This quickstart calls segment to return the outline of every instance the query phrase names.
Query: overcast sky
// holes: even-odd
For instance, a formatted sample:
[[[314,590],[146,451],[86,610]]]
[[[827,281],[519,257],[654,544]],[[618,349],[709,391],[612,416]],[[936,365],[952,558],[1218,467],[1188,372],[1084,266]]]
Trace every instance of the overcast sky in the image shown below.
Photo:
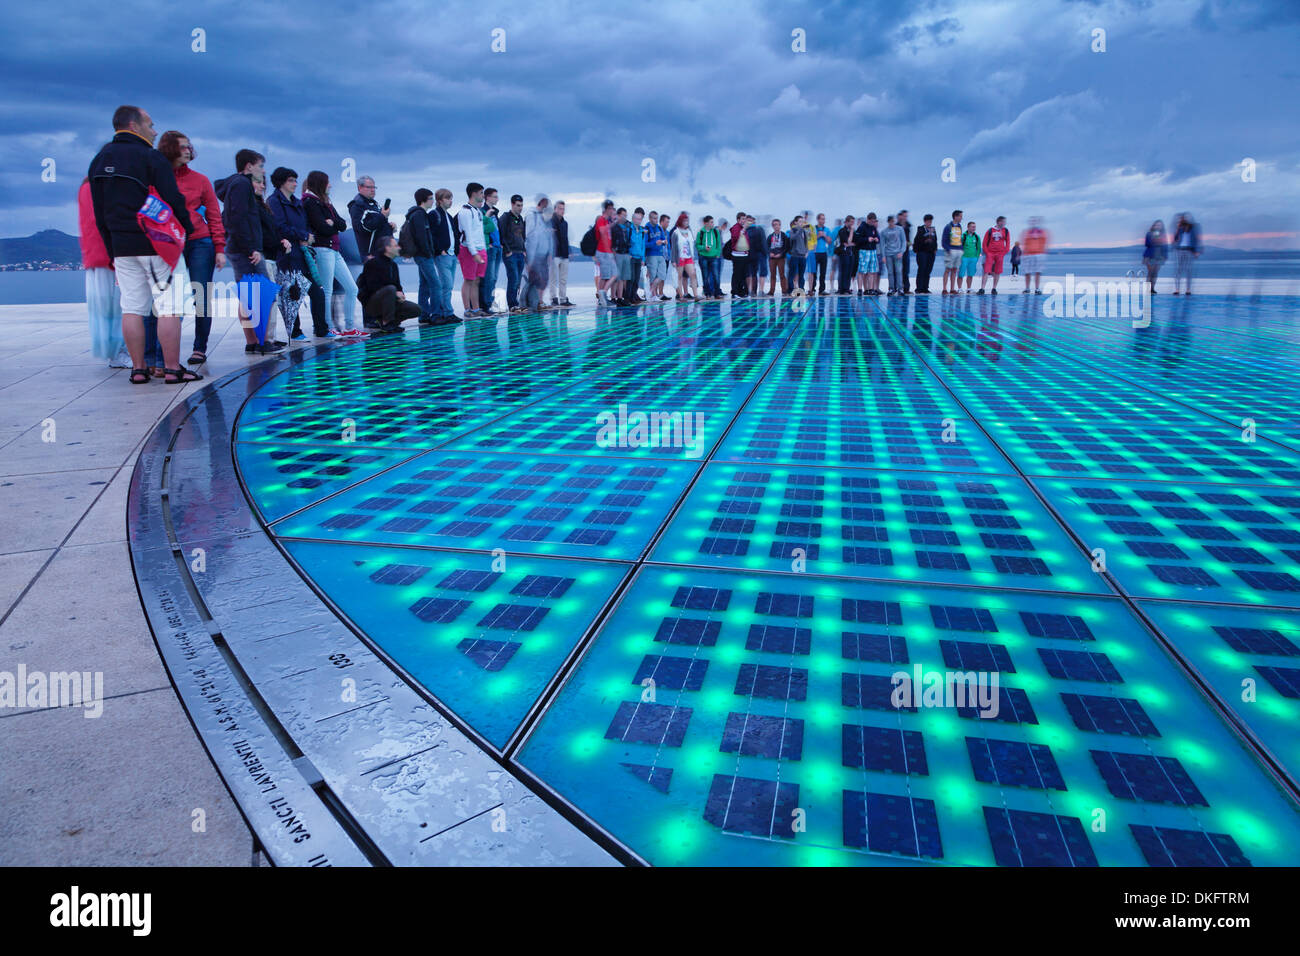
[[[111,114],[124,101],[150,110],[157,130],[181,129],[198,147],[194,167],[215,179],[232,171],[235,150],[251,145],[276,165],[329,172],[339,206],[356,192],[343,178],[350,158],[403,213],[416,186],[449,186],[460,202],[471,178],[532,199],[539,191],[570,202],[570,220],[588,221],[606,194],[620,203],[733,218],[738,209],[787,220],[796,211],[935,214],[942,221],[957,206],[983,226],[1004,214],[1017,232],[1029,215],[1043,215],[1059,246],[1121,245],[1137,241],[1151,220],[1190,209],[1214,245],[1300,248],[1300,137],[1298,133],[1300,1],[1132,0],[1002,2],[823,0],[807,3],[703,2],[699,0],[432,3],[427,0],[200,5],[116,0],[111,5],[9,4],[3,58],[0,235],[13,237],[52,227],[76,233],[75,192],[96,149],[111,136]],[[1241,162],[1255,162],[1255,182],[1243,182]],[[41,179],[45,159],[54,159],[55,181]],[[1094,52],[1096,29],[1105,30],[1105,52]],[[956,181],[942,181],[945,159],[952,162]],[[194,30],[202,29],[206,51],[195,52]]]

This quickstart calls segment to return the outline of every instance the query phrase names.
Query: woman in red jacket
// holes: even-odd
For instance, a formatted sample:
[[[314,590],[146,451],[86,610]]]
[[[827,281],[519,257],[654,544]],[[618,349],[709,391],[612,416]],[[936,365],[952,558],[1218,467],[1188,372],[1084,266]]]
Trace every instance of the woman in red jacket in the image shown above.
[[[196,297],[197,303],[193,351],[187,362],[191,365],[201,365],[206,359],[206,351],[213,315],[212,281],[215,268],[226,267],[224,226],[222,222],[219,202],[209,179],[188,167],[197,154],[187,136],[177,131],[171,130],[163,133],[158,142],[158,149],[172,163],[177,185],[184,196],[194,230],[188,236],[184,251],[184,256],[191,282],[201,291]]]
[[[121,324],[120,298],[111,261],[95,221],[88,176],[83,181],[78,194],[78,205],[81,255],[85,275],[86,297],[93,356],[108,359],[110,367],[131,368],[129,357],[123,358],[124,342]]]

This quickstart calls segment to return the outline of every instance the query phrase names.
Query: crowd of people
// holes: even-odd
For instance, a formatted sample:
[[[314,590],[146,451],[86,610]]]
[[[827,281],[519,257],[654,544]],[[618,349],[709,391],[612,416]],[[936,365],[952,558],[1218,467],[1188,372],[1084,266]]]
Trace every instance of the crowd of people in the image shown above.
[[[147,111],[122,105],[113,116],[114,137],[95,157],[79,194],[83,256],[95,354],[113,356],[118,341],[129,356],[133,384],[158,376],[173,384],[203,378],[190,368],[205,363],[214,309],[212,275],[229,264],[238,282],[265,281],[285,332],[280,340],[270,318],[262,335],[248,302],[239,305],[246,352],[265,355],[307,338],[299,322],[302,304],[307,301],[316,338],[358,338],[398,331],[406,319],[434,326],[503,314],[496,306],[497,284],[504,266],[506,313],[567,308],[571,234],[564,204],[539,194],[526,214],[524,197],[515,193],[501,212],[498,190],[471,181],[458,208],[451,188],[418,189],[398,231],[389,199],[379,205],[374,178],[362,175],[344,216],[335,205],[330,177],[319,169],[307,172],[300,197],[298,171],[280,166],[267,175],[265,156],[251,148],[237,151],[234,172],[214,183],[190,166],[197,154],[188,136],[174,129],[157,136]],[[828,226],[825,213],[763,223],[741,211],[732,223],[706,215],[695,229],[689,214],[625,209],[606,199],[594,223],[582,233],[577,249],[593,261],[596,298],[601,307],[772,296],[901,296],[931,293],[932,274],[941,269],[941,295],[998,293],[1003,273],[1024,276],[1023,293],[1038,293],[1050,236],[1035,217],[1015,241],[1003,215],[982,232],[958,208],[941,228],[928,213],[914,226],[906,209],[885,217],[848,215]],[[1171,247],[1178,259],[1178,277],[1190,294],[1191,263],[1200,253],[1199,227],[1184,213],[1170,239],[1158,220],[1147,234],[1144,261],[1151,289]],[[419,276],[415,302],[408,298],[395,260],[413,259]],[[342,235],[351,230],[364,265],[355,279],[343,255]],[[193,349],[184,363],[180,359],[180,317],[195,315]],[[461,313],[458,318],[451,302],[459,268]],[[722,291],[723,260],[731,263],[730,292]],[[146,217],[151,202],[162,219]],[[676,295],[665,292],[670,274]]]

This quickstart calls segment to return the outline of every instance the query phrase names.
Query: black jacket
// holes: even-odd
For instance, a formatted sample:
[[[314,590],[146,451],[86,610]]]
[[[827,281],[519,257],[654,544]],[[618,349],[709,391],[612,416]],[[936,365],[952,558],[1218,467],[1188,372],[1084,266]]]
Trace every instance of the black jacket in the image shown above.
[[[631,221],[621,223],[616,220],[611,226],[611,251],[616,254],[629,254],[631,242]]]
[[[756,223],[746,228],[745,233],[749,244],[748,259],[756,260],[765,255],[766,233],[761,226]]]
[[[256,205],[254,212],[258,219],[261,238],[261,251],[265,259],[275,263],[284,252],[284,248],[278,236],[278,232],[274,218],[270,209],[265,200],[254,195],[254,201]]]
[[[274,220],[278,238],[289,240],[291,247],[286,252],[281,245],[277,258],[277,269],[293,270],[307,272],[301,244],[309,239],[309,231],[301,200],[295,194],[287,199],[280,190],[276,188],[266,201]]]
[[[924,252],[935,253],[938,245],[938,230],[931,226],[928,235],[925,225],[918,227],[916,236],[912,244],[913,250],[919,254]]]
[[[332,240],[334,236],[347,230],[347,222],[332,205],[312,195],[303,195],[302,204],[309,230],[313,237],[312,246],[319,248],[332,248]],[[328,225],[326,220],[331,220],[334,225]]]
[[[454,213],[450,210],[445,210],[436,204],[427,214],[432,242],[432,251],[435,256],[446,252],[457,253],[460,247],[459,240],[459,233]]]
[[[769,235],[767,242],[767,251],[769,256],[785,256],[789,253],[791,242],[788,236],[782,230]]]
[[[410,226],[410,234],[415,247],[415,258],[430,258],[433,254],[433,244],[428,211],[418,205],[414,205],[406,212],[406,219]]]
[[[258,251],[265,255],[262,212],[266,205],[255,195],[251,177],[245,174],[236,173],[214,183],[214,191],[223,204],[222,216],[227,238],[226,249],[231,254],[247,255]],[[269,209],[265,213],[269,221]],[[270,236],[275,237],[273,228]]]
[[[568,234],[568,224],[565,218],[558,216],[553,216],[553,221],[555,233],[555,257],[567,259],[570,257]]]
[[[385,255],[377,255],[367,260],[357,281],[357,298],[364,305],[375,292],[388,285],[395,286],[398,291],[402,291],[397,262]]]
[[[358,194],[347,204],[354,231],[359,253],[364,261],[367,256],[379,253],[378,239],[393,235],[393,229],[378,203],[373,199],[367,199]]]
[[[500,216],[498,221],[500,230],[503,255],[526,252],[526,223],[523,217],[511,211]]]
[[[110,257],[155,255],[154,246],[138,224],[137,214],[148,199],[150,185],[171,208],[176,220],[188,235],[193,229],[184,198],[177,185],[171,164],[163,155],[133,132],[121,131],[100,150],[91,163],[88,171],[96,223]]]
[[[852,248],[853,238],[853,231],[846,226],[842,226],[837,230],[836,235],[835,252],[839,254],[850,254],[856,251]]]
[[[855,231],[854,238],[859,253],[863,251],[869,252],[877,251],[879,240],[878,228],[866,222],[862,222]]]

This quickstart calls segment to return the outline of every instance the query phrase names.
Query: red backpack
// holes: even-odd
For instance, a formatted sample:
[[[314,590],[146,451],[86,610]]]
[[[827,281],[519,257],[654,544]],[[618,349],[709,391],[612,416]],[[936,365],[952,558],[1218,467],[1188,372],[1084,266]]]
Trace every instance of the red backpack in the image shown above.
[[[149,239],[156,254],[164,259],[170,268],[174,268],[181,257],[186,239],[185,230],[176,220],[173,210],[161,197],[154,187],[150,185],[148,198],[137,214],[137,221],[141,229]]]

